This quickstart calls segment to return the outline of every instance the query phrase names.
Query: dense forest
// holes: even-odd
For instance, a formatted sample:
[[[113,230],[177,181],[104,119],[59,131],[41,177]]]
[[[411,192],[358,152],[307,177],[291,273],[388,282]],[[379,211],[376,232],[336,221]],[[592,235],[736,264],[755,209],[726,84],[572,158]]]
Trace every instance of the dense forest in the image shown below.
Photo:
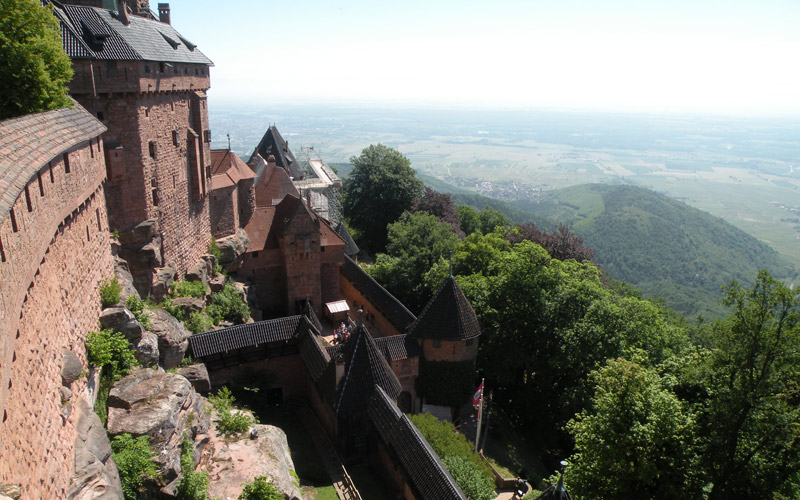
[[[456,206],[449,196],[403,181],[416,196],[381,236],[364,237],[374,228],[353,224],[355,205],[348,205],[353,231],[362,241],[385,241],[368,272],[417,313],[447,275],[452,274],[472,304],[483,328],[477,367],[491,391],[493,404],[510,420],[513,429],[551,471],[566,457],[565,482],[575,498],[586,500],[627,498],[800,499],[800,389],[800,294],[756,268],[773,262],[760,260],[769,253],[752,250],[750,267],[733,269],[742,280],[726,284],[721,300],[724,318],[711,322],[691,323],[665,306],[645,299],[630,285],[612,280],[592,262],[595,253],[565,227],[545,232],[532,225],[517,225],[496,209]],[[651,224],[654,228],[640,234],[656,236],[660,232],[679,240],[685,236],[652,216],[625,220],[626,214],[646,214],[681,210],[635,191],[610,196],[594,220],[606,218],[613,228],[615,213],[629,224]],[[707,244],[739,245],[701,217],[687,218],[683,226],[698,224]],[[728,254],[709,245],[706,266],[727,263]],[[667,258],[642,236],[634,242],[653,253],[637,258]],[[688,249],[669,258],[701,258]],[[353,176],[345,183],[345,198],[352,191]]]

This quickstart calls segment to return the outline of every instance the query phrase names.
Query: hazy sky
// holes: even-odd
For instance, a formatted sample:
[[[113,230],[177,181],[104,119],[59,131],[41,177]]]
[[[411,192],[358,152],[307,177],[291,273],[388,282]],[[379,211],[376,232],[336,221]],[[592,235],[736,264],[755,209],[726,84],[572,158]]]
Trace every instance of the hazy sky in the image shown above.
[[[475,2],[468,0],[407,0],[402,2],[375,0],[284,0],[279,2],[251,0],[170,0],[173,25],[214,61],[211,97],[218,102],[242,101],[267,104],[358,103],[506,108],[554,107],[652,111],[790,114],[800,113],[800,1],[796,0],[687,0],[502,0]]]

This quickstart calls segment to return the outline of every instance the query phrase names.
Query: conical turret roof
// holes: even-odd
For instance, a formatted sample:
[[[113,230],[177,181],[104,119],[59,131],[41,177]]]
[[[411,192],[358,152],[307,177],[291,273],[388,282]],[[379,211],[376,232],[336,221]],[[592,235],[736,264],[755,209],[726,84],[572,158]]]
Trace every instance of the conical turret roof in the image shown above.
[[[447,277],[435,295],[428,303],[415,321],[409,328],[409,334],[417,338],[443,340],[465,340],[479,336],[481,332],[479,323],[471,305],[454,279],[452,275]]]
[[[337,415],[348,415],[366,411],[376,386],[381,387],[394,402],[402,390],[400,384],[383,356],[377,348],[374,341],[362,322],[356,329],[344,347],[345,372],[339,384],[337,398],[334,408]]]

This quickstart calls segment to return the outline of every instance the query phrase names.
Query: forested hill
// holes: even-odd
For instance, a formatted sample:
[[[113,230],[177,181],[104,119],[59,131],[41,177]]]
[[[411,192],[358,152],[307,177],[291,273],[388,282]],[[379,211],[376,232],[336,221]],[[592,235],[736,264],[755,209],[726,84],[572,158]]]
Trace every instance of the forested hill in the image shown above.
[[[653,191],[633,186],[589,184],[562,189],[548,194],[536,208],[536,213],[566,224],[585,240],[585,244],[595,249],[597,262],[614,278],[634,284],[648,296],[661,296],[667,305],[686,315],[703,314],[716,316],[721,310],[718,303],[721,297],[720,287],[733,279],[746,283],[752,282],[758,270],[764,267],[780,279],[791,276],[796,272],[791,264],[770,247],[719,218]]]

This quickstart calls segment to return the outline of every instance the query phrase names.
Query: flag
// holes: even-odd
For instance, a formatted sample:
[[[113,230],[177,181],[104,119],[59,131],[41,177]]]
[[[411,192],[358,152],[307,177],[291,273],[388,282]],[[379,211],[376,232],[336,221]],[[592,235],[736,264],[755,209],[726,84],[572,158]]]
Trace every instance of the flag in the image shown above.
[[[473,396],[472,401],[474,408],[477,410],[480,406],[483,394],[483,381],[482,381]]]

